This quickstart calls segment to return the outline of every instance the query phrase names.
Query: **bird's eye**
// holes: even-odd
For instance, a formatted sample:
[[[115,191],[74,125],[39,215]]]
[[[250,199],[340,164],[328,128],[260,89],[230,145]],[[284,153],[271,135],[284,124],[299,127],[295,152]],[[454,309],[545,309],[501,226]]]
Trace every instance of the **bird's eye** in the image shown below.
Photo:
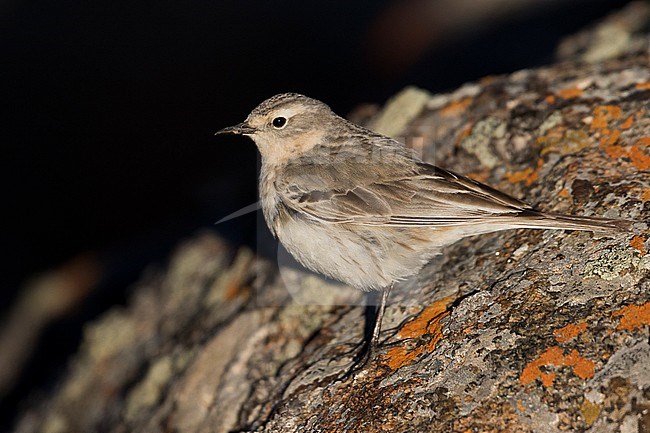
[[[277,117],[273,119],[272,122],[273,127],[277,129],[281,129],[285,127],[287,122],[287,119],[284,117]]]

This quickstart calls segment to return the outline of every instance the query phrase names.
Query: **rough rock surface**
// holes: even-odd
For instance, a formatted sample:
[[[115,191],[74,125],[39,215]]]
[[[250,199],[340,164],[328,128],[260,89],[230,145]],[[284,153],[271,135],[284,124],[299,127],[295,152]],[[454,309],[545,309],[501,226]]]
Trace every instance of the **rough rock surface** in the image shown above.
[[[517,230],[467,239],[450,247],[418,275],[393,293],[383,328],[381,354],[367,369],[342,379],[364,328],[358,293],[297,270],[278,271],[246,249],[234,250],[212,233],[201,233],[178,248],[165,271],[144,276],[126,307],[116,308],[86,328],[84,342],[58,387],[22,414],[16,432],[333,432],[650,432],[650,249],[648,225],[650,218],[650,62],[647,45],[596,63],[569,62],[487,78],[444,95],[426,95],[410,89],[421,107],[398,133],[427,160],[491,184],[546,211],[625,218],[637,221],[631,234],[605,237],[588,233]],[[307,294],[302,300],[291,293]]]

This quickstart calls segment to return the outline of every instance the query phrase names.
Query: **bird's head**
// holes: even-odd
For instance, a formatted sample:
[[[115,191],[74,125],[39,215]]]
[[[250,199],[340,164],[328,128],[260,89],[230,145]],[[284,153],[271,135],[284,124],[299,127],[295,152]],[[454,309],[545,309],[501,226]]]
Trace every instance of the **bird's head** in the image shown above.
[[[216,134],[239,134],[251,137],[258,147],[263,159],[267,162],[281,163],[289,158],[297,156],[317,145],[322,143],[324,134],[335,124],[342,119],[335,115],[327,105],[317,100],[295,93],[284,93],[269,98],[256,107],[242,123],[220,130]]]

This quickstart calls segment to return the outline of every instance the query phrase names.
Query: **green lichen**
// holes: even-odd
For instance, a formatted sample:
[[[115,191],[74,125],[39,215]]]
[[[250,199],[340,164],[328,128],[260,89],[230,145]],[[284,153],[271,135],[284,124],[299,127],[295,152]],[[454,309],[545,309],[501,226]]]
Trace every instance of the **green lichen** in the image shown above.
[[[586,277],[599,277],[607,281],[613,280],[619,277],[621,272],[624,270],[638,267],[640,262],[640,258],[637,251],[631,248],[617,248],[606,251],[598,257],[586,263],[583,275]]]
[[[500,163],[500,159],[496,156],[490,147],[490,142],[494,139],[499,139],[504,137],[506,132],[506,124],[502,121],[493,117],[489,117],[476,123],[472,130],[470,135],[461,142],[461,147],[471,154],[475,155],[483,166],[491,169],[495,167]]]

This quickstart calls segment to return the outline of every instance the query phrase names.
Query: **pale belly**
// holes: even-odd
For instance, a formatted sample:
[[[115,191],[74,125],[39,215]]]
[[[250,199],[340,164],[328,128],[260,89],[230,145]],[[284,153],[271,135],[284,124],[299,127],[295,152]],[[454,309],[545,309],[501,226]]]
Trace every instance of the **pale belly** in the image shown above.
[[[278,237],[285,248],[303,265],[313,271],[318,272],[362,290],[380,290],[388,287],[394,282],[414,274],[436,253],[425,250],[417,245],[406,245],[395,241],[395,235],[400,235],[393,229],[356,226],[352,227],[344,224],[328,224],[297,218],[289,218],[287,223],[278,231]]]

